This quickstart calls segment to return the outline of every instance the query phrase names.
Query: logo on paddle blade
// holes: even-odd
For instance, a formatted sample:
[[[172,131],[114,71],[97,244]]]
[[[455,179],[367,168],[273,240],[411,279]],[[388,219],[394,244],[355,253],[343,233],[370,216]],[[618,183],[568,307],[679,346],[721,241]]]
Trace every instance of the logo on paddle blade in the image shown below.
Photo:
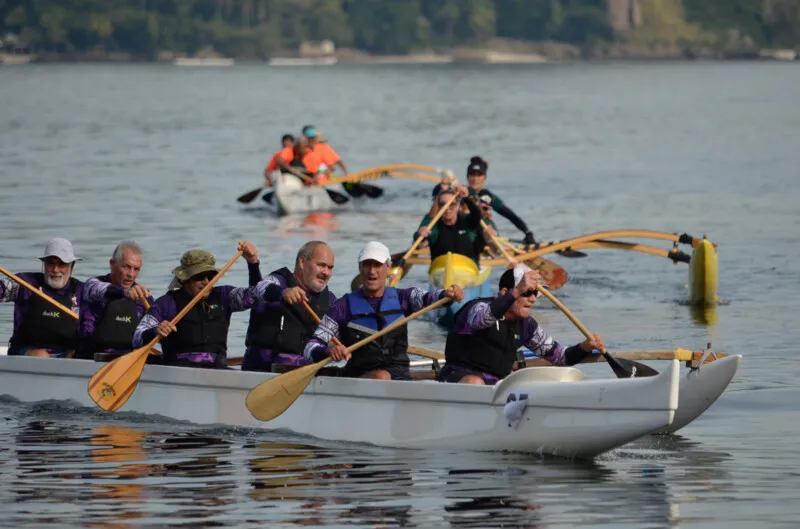
[[[104,382],[103,384],[103,388],[100,392],[100,397],[105,398],[116,397],[116,392],[112,385],[109,384]]]

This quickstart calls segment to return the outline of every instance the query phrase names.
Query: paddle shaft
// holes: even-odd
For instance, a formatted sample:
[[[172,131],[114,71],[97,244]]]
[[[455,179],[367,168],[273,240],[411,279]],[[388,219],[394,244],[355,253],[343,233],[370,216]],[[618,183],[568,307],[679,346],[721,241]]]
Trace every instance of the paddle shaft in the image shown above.
[[[233,257],[206,285],[170,322],[172,325],[176,325],[199,301],[203,299],[206,294],[211,291],[211,290],[217,282],[233,265],[242,255],[242,251],[238,251]],[[158,335],[149,343],[145,347],[149,350],[160,342],[162,338],[162,335]]]
[[[67,314],[75,319],[79,319],[79,315],[43,292],[28,283],[11,272],[0,266],[0,272],[7,276],[11,279],[29,290],[34,294],[47,301]]]
[[[302,305],[310,316],[314,319],[315,323],[320,324],[321,320],[312,308],[308,304],[306,301],[302,301]],[[334,342],[341,345],[341,343],[335,336],[331,338]]]
[[[498,236],[490,232],[489,231],[490,236],[494,243],[495,243],[505,259],[511,264],[515,262],[515,259],[510,256],[507,252]],[[482,228],[486,231],[490,229],[483,219],[481,219],[480,222]]]
[[[570,320],[584,335],[588,339],[592,339],[593,336],[590,332],[567,307],[543,286],[539,285],[537,289],[564,313]],[[602,355],[606,355],[607,351],[604,347],[601,351]]]

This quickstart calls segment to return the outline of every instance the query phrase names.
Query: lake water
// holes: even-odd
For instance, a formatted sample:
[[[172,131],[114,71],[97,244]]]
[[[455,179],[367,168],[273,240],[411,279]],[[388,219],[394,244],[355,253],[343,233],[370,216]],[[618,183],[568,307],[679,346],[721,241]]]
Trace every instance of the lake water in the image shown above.
[[[165,65],[35,65],[0,68],[0,264],[14,271],[37,270],[44,243],[53,236],[70,237],[83,260],[75,271],[80,279],[105,272],[113,247],[122,239],[135,238],[147,252],[140,282],[161,293],[184,250],[203,246],[225,263],[243,238],[259,246],[264,273],[291,263],[300,244],[315,237],[330,241],[337,259],[331,290],[342,295],[356,272],[356,256],[363,242],[377,238],[401,252],[430,202],[430,185],[414,181],[380,182],[387,196],[341,213],[277,218],[258,201],[244,209],[234,198],[262,183],[262,170],[284,133],[315,123],[354,171],[385,163],[412,162],[452,168],[462,180],[470,155],[489,159],[489,186],[525,219],[542,241],[613,229],[646,229],[706,236],[719,244],[721,307],[703,314],[686,307],[687,266],[644,254],[593,249],[585,260],[553,257],[571,276],[559,295],[588,328],[603,335],[610,350],[693,348],[745,354],[732,386],[706,414],[675,436],[643,439],[587,463],[512,454],[393,450],[237,429],[207,429],[125,413],[112,416],[62,403],[25,404],[0,399],[0,518],[7,527],[248,527],[310,525],[329,527],[576,527],[795,527],[799,515],[800,459],[795,448],[800,429],[796,318],[800,293],[800,147],[800,65],[794,63],[723,63],[628,63],[513,66],[341,66],[309,69],[241,66],[224,69],[183,69]],[[567,344],[581,340],[577,329],[550,305],[534,313],[551,334]],[[412,322],[411,343],[442,349],[445,332],[426,322]],[[231,324],[230,356],[242,354],[247,317],[239,314]],[[225,276],[228,284],[245,284],[247,268],[240,262]],[[0,306],[0,336],[11,335],[12,309]],[[404,284],[426,286],[425,270],[416,266]],[[591,366],[590,376],[611,376],[607,367]],[[501,232],[515,237],[513,226],[501,219]]]

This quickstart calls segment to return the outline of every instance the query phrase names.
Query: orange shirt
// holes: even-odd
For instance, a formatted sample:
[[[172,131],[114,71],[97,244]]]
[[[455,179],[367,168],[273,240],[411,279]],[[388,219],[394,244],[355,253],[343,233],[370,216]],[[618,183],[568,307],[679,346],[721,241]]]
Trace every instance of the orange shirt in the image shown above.
[[[314,146],[314,152],[319,158],[321,162],[328,166],[332,168],[333,165],[340,161],[340,157],[332,147],[327,144],[319,143]]]
[[[282,150],[275,153],[268,164],[266,168],[266,172],[271,172],[275,171],[279,169],[279,167],[277,163],[278,159],[283,151],[283,148]]]
[[[319,170],[320,160],[314,151],[308,149],[303,157],[302,162],[305,168],[308,173],[314,174]],[[290,164],[295,158],[294,148],[285,148],[276,155],[286,163]],[[277,165],[277,158],[276,163]]]

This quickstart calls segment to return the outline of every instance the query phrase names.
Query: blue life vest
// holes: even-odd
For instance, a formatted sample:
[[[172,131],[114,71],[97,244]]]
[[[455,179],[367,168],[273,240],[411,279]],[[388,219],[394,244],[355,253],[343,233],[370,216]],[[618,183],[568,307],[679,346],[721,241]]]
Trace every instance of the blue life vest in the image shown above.
[[[369,304],[361,289],[346,295],[350,315],[350,320],[344,329],[340,329],[343,345],[349,346],[383,329],[404,316],[396,288],[386,287],[377,313]],[[407,354],[408,340],[406,326],[402,326],[353,352],[352,356],[345,369],[350,372],[363,373],[377,369],[384,369],[394,366],[409,366],[409,359]]]

